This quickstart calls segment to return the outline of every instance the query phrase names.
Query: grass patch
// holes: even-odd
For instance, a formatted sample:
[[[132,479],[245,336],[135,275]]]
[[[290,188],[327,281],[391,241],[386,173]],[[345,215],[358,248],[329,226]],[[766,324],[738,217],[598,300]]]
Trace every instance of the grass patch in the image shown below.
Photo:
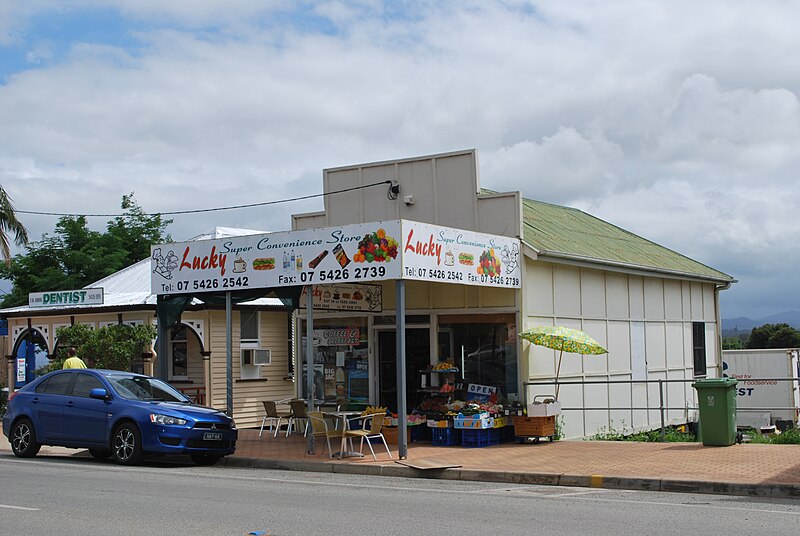
[[[589,440],[596,441],[623,441],[646,442],[662,442],[661,433],[661,429],[635,432],[624,427],[620,430],[603,428],[597,433],[589,437]],[[663,442],[696,442],[698,441],[695,435],[687,430],[685,426],[679,427],[668,427],[665,431]]]
[[[789,428],[780,434],[768,435],[763,435],[753,428],[743,432],[750,437],[750,442],[760,444],[800,444],[800,429],[796,428]]]

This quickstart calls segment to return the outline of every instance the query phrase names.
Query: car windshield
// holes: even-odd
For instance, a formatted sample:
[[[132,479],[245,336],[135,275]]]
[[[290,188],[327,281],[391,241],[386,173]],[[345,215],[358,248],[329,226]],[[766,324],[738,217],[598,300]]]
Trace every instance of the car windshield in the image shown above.
[[[188,402],[188,399],[170,385],[158,379],[143,376],[125,375],[114,374],[105,376],[118,394],[124,398],[129,399],[147,401],[155,401]]]

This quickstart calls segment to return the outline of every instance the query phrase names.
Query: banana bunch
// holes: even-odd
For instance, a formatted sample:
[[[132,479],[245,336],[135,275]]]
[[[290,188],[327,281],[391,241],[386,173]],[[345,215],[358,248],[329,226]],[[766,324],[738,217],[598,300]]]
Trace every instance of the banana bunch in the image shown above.
[[[386,414],[387,410],[387,407],[371,406],[367,406],[364,411],[360,414],[363,416],[371,415],[377,413],[382,414]]]

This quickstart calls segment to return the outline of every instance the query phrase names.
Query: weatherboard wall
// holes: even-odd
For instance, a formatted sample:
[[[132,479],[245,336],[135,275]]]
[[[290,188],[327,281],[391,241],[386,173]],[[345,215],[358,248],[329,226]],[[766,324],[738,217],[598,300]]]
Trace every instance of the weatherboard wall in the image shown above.
[[[260,314],[258,347],[271,350],[271,364],[257,367],[259,374],[255,379],[243,378],[240,360],[240,315],[238,310],[234,310],[232,317],[232,352],[233,408],[237,426],[243,428],[259,426],[264,415],[262,401],[269,400],[277,401],[294,396],[294,383],[288,377],[289,346],[287,328],[287,313],[278,311],[262,311]],[[227,407],[227,392],[226,325],[225,310],[214,310],[208,312],[211,328],[209,335],[211,358],[210,393],[207,404],[223,410]]]
[[[564,353],[559,378],[565,381],[597,379],[620,380],[643,379],[693,379],[692,322],[704,322],[706,333],[706,362],[709,376],[718,376],[714,285],[685,280],[643,276],[547,262],[526,258],[522,304],[523,328],[538,325],[561,325],[586,331],[610,352],[596,357]],[[558,395],[564,407],[595,408],[589,411],[564,411],[563,419],[567,438],[591,435],[602,429],[646,428],[660,425],[658,384],[588,385],[579,386],[562,386]],[[522,376],[532,381],[553,380],[559,355],[555,351],[523,342],[521,350]],[[674,407],[696,406],[694,388],[687,382],[666,384],[667,406]],[[672,422],[683,422],[692,417],[684,409],[669,410],[667,417]],[[530,386],[527,395],[552,393],[553,387]],[[603,407],[649,407],[653,410],[608,410]]]

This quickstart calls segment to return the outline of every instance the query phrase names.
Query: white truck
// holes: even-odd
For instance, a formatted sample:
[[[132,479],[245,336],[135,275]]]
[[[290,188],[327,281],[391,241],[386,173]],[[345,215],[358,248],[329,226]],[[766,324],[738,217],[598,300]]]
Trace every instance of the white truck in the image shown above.
[[[800,387],[797,380],[791,379],[800,377],[799,350],[794,348],[788,349],[767,349],[723,350],[723,376],[737,379],[737,426],[758,428],[773,425],[781,429],[796,425],[800,411]]]

